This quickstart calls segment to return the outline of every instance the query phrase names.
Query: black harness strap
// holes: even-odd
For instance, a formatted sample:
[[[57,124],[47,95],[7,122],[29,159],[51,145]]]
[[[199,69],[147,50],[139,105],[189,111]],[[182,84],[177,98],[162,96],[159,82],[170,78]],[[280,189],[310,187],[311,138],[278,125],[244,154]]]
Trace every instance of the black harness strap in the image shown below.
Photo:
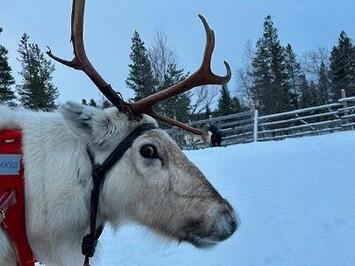
[[[88,150],[89,157],[93,164],[94,165],[92,173],[93,183],[93,187],[91,193],[90,223],[90,233],[83,237],[82,246],[82,253],[85,257],[84,266],[90,266],[89,262],[89,258],[94,256],[95,250],[100,236],[104,228],[104,225],[100,225],[97,229],[96,222],[100,191],[106,175],[108,171],[112,168],[114,164],[118,162],[120,159],[131,146],[136,139],[145,132],[157,128],[155,125],[146,123],[139,126],[135,129],[121,142],[101,165],[94,163],[94,157],[92,153]]]

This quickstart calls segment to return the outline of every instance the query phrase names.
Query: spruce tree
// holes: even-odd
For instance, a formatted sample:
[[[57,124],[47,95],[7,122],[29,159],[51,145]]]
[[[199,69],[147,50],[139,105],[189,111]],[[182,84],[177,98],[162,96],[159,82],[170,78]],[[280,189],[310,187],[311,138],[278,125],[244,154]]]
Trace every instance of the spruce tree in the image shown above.
[[[90,99],[88,106],[89,104],[89,106],[98,107],[97,103],[96,102],[94,99]]]
[[[156,81],[155,80],[148,55],[147,50],[137,31],[135,31],[131,40],[132,40],[131,52],[130,54],[131,64],[129,64],[129,75],[126,81],[127,86],[134,91],[135,96],[133,100],[136,101],[145,97],[155,92]]]
[[[205,108],[205,118],[207,119],[211,118],[209,117],[212,116],[212,112],[209,105],[207,104]]]
[[[285,63],[287,74],[286,85],[288,86],[289,90],[290,103],[293,107],[293,109],[298,109],[299,107],[299,103],[298,103],[300,95],[300,88],[301,80],[303,75],[300,64],[297,60],[296,56],[290,44],[289,43],[286,47],[285,52]]]
[[[332,97],[334,101],[335,101],[341,97],[341,90],[344,89],[347,96],[355,96],[355,48],[353,45],[351,40],[343,30],[338,39],[338,45],[333,47],[330,59],[331,63],[330,64],[332,84]]]
[[[332,88],[331,86],[331,82],[329,76],[329,68],[328,70],[324,62],[322,61],[319,69],[318,78],[318,85],[319,103],[322,104],[326,104],[330,102],[330,93]]]
[[[293,109],[293,104],[292,106],[289,84],[287,83],[288,75],[285,63],[285,49],[281,46],[276,27],[274,25],[270,16],[266,16],[264,23],[264,29],[263,36],[258,41],[256,45],[256,52],[252,64],[253,69],[252,73],[253,79],[253,86],[252,91],[256,107],[263,113],[273,113],[285,111]]]
[[[218,101],[218,114],[224,116],[222,115],[227,115],[233,113],[234,111],[234,102],[232,98],[229,90],[227,85],[225,84],[226,85],[222,85],[220,91],[220,97]]]
[[[89,102],[85,99],[82,99],[82,103],[80,104],[85,105],[87,105],[95,107],[99,107],[98,106],[95,100],[94,99],[90,99]]]
[[[300,108],[304,108],[311,107],[318,105],[319,103],[318,93],[316,84],[312,80],[309,84],[304,74],[301,78],[300,89],[301,94],[300,97],[299,102]]]
[[[13,77],[11,73],[11,68],[8,63],[8,52],[6,48],[4,46],[0,45],[0,102],[1,104],[5,104],[14,105],[14,101],[16,98],[13,91],[11,87],[15,82]],[[2,32],[2,28],[0,28],[0,33]]]
[[[45,56],[39,48],[37,44],[31,43],[29,41],[29,37],[25,32],[21,38],[18,50],[20,58],[19,59],[23,69],[19,72],[22,77],[22,84],[16,86],[18,92],[20,96],[20,101],[24,107],[34,110],[52,111],[52,110],[56,109],[55,101],[58,96],[58,91],[52,82],[52,74],[54,70],[54,66],[50,60],[45,58]]]
[[[168,99],[159,104],[159,111],[165,115],[173,118],[174,116],[177,120],[185,122],[188,121],[189,117],[190,102],[189,93],[184,93]],[[157,90],[162,90],[166,88],[176,84],[183,80],[187,77],[187,74],[184,74],[184,70],[178,68],[176,64],[173,63],[168,65],[167,70],[164,76],[163,81],[162,87]]]
[[[233,97],[232,100],[232,112],[235,113],[242,112],[243,109],[239,99],[238,97]]]
[[[271,55],[268,52],[265,46],[263,39],[259,39],[256,45],[256,49],[255,56],[252,63],[253,70],[252,71],[253,84],[251,89],[252,93],[253,100],[257,109],[258,109],[263,113],[269,113],[273,110],[269,110],[273,103],[273,99],[272,94],[274,93],[271,88],[272,81],[271,64],[270,59]]]

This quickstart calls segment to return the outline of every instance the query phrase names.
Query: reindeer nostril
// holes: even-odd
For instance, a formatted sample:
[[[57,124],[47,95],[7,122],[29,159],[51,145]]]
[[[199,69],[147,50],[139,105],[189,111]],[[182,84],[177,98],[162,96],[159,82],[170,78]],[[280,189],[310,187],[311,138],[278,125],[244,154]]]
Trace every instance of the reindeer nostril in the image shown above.
[[[189,232],[193,232],[195,233],[201,231],[202,223],[202,221],[198,220],[192,220],[190,221],[189,221],[185,227],[185,230]]]
[[[232,219],[230,223],[231,228],[231,232],[234,233],[236,230],[239,224],[238,223],[236,219]]]
[[[224,209],[220,211],[221,216],[222,216],[226,226],[228,228],[227,231],[229,231],[231,235],[232,234],[236,231],[239,226],[239,221],[238,217],[234,214],[234,211],[230,211],[229,209]]]
[[[229,210],[225,209],[224,208],[221,212],[221,215],[226,216],[230,216],[230,214]]]

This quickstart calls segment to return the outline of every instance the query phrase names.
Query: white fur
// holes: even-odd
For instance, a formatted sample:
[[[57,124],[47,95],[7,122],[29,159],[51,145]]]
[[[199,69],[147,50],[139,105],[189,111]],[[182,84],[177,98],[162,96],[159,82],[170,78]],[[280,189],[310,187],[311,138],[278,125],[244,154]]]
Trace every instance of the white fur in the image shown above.
[[[81,252],[81,238],[88,232],[90,192],[92,186],[91,175],[92,166],[87,153],[87,146],[94,152],[96,162],[102,162],[124,137],[139,124],[147,122],[156,123],[152,118],[145,116],[139,120],[129,120],[125,114],[120,113],[115,109],[100,110],[68,102],[61,107],[61,112],[51,113],[38,113],[22,110],[13,111],[6,107],[0,105],[0,130],[18,128],[23,131],[23,149],[25,172],[26,228],[29,242],[36,259],[45,264],[59,266],[82,265],[83,259]],[[108,222],[116,226],[126,217],[147,225],[160,232],[177,237],[182,223],[194,216],[200,217],[196,210],[201,210],[208,214],[208,210],[220,205],[221,200],[217,203],[212,195],[210,186],[203,178],[197,179],[202,174],[186,158],[163,130],[153,130],[137,139],[132,147],[107,175],[102,191],[100,201],[98,222]],[[0,228],[0,265],[16,265],[14,254],[6,234]],[[164,160],[150,160],[140,157],[139,148],[146,143],[154,143],[158,148],[161,156]],[[205,197],[211,193],[211,200],[185,200],[185,194],[195,194],[202,193]],[[181,214],[176,210],[181,208]]]
[[[65,123],[60,113],[34,113],[22,110],[18,111],[13,111],[6,107],[0,106],[0,129],[8,129],[19,128],[23,130],[23,149],[25,166],[26,220],[28,239],[33,250],[34,256],[43,263],[50,265],[80,265],[83,259],[81,253],[81,239],[88,229],[88,208],[91,185],[91,164],[87,155],[86,146],[89,141],[83,132],[80,139],[70,129]],[[0,265],[10,265],[9,258],[14,258],[8,239],[0,231]],[[100,123],[106,114],[108,120],[114,111],[99,112],[95,109],[86,108],[87,112],[94,117],[92,123]],[[128,121],[121,120],[122,124],[118,125],[120,130],[129,130]],[[62,107],[62,110],[80,108],[81,106],[70,103]],[[63,115],[70,121],[71,111],[63,111]],[[114,141],[119,143],[119,138]],[[80,117],[84,120],[88,117]],[[92,141],[102,141],[103,139]],[[16,265],[15,261],[11,262]]]
[[[203,136],[199,135],[192,134],[190,133],[186,133],[183,138],[186,145],[191,146],[194,148],[196,148],[198,144],[202,143],[211,144],[211,139],[212,133],[209,131],[207,131]]]

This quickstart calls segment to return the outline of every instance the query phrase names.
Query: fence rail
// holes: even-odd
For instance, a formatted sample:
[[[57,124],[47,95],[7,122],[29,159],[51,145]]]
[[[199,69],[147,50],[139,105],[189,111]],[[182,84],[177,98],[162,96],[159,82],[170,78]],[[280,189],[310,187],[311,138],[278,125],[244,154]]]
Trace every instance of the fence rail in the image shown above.
[[[254,110],[233,114],[196,121],[190,122],[190,125],[207,129],[208,124],[215,124],[221,131],[223,138],[223,145],[260,141],[279,140],[284,138],[323,134],[343,130],[355,130],[355,97],[346,97],[343,91],[343,97],[335,103],[328,104],[268,115],[263,116],[259,116],[258,110]],[[183,149],[194,149],[208,146],[199,138],[174,128],[172,128],[167,131],[177,142]]]

